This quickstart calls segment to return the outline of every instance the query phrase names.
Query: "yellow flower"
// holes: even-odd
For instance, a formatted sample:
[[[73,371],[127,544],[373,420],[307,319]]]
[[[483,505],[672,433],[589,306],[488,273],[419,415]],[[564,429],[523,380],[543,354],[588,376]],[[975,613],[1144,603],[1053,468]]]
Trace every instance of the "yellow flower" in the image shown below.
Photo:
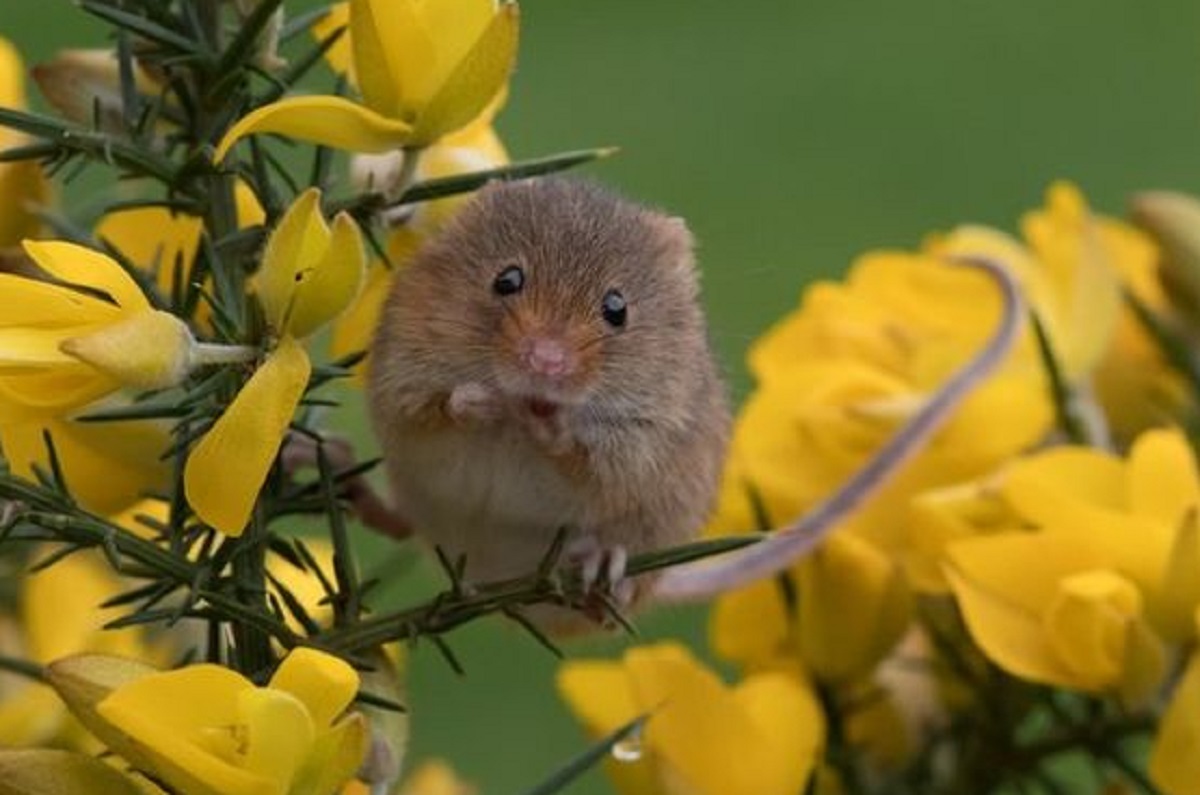
[[[1169,325],[1196,312],[1196,285],[1194,228],[1200,212],[1194,198],[1166,192],[1138,194],[1130,201],[1132,216],[1149,234],[1113,221],[1107,231],[1116,255],[1115,262],[1124,286],[1131,296]],[[1123,310],[1113,344],[1096,374],[1096,389],[1118,437],[1129,440],[1142,430],[1168,423],[1193,421],[1197,411],[1196,402],[1184,378],[1168,362],[1163,350],[1131,308]]]
[[[1000,298],[985,275],[922,255],[880,252],[856,260],[845,284],[819,283],[807,289],[801,307],[753,345],[748,360],[758,383],[738,418],[731,447],[743,480],[757,492],[774,527],[801,514],[829,494],[862,466],[989,337],[1000,317]],[[1040,439],[1049,429],[1053,415],[1040,369],[1026,365],[1036,354],[1032,341],[1025,336],[1000,371],[978,387],[925,449],[842,525],[894,555],[902,549],[902,517],[911,496],[926,489],[978,477]]]
[[[324,24],[331,26],[348,23],[354,74],[365,104],[331,96],[288,98],[255,110],[232,127],[216,149],[215,160],[220,161],[236,141],[249,134],[278,133],[342,149],[365,152],[426,146],[473,121],[505,85],[515,60],[518,34],[517,5],[489,0],[461,0],[433,3],[410,0],[350,0],[342,10],[336,8]]]
[[[21,161],[0,163],[0,249],[16,245],[24,238],[36,235],[42,222],[32,210],[48,202],[50,187],[36,159]],[[26,103],[24,83],[25,69],[18,52],[9,41],[0,36],[0,107],[23,109]],[[23,145],[26,140],[21,134],[0,126],[0,151]]]
[[[285,658],[266,687],[259,687],[230,669],[210,664],[191,665],[177,670],[159,671],[112,658],[85,655],[62,660],[50,666],[50,681],[89,729],[133,766],[164,782],[182,795],[322,795],[335,791],[351,777],[364,757],[370,738],[365,720],[357,713],[344,714],[359,689],[358,674],[342,660],[314,649],[297,648]]]
[[[440,759],[425,760],[411,772],[407,776],[399,791],[399,795],[477,795],[477,788],[463,781],[449,765]]]
[[[118,210],[105,215],[95,227],[95,236],[105,241],[130,262],[152,275],[158,288],[164,296],[171,296],[177,264],[179,268],[179,278],[185,282],[189,278],[203,230],[203,221],[200,217],[173,212],[163,207],[138,207]],[[239,229],[262,224],[265,219],[265,213],[252,190],[242,181],[235,184],[235,201]]]
[[[41,269],[65,284],[60,285],[0,272],[0,298],[7,308],[0,320],[0,413],[7,418],[54,416],[75,409],[127,385],[143,389],[160,388],[178,383],[190,370],[195,342],[185,324],[173,315],[153,309],[133,279],[111,258],[85,247],[61,241],[25,241],[25,250]]]
[[[365,286],[360,296],[334,324],[330,352],[335,359],[368,350],[381,311],[396,272],[406,265],[426,238],[440,228],[469,197],[461,195],[418,204],[404,223],[391,229],[386,244],[388,263],[376,259],[368,269]],[[493,110],[488,110],[467,127],[445,137],[422,152],[415,176],[420,180],[439,178],[498,166],[508,162],[508,156],[490,124]],[[370,188],[386,190],[399,179],[403,158],[414,156],[410,153],[393,152],[380,155],[356,156],[351,163],[355,181],[365,190]],[[361,386],[366,364],[365,359],[355,367],[354,383]]]
[[[665,791],[678,795],[790,795],[802,791],[823,741],[824,726],[820,708],[807,686],[793,674],[780,671],[753,673],[732,689],[694,659],[684,646],[667,643],[627,650],[623,662],[575,661],[564,664],[558,675],[558,689],[590,735],[600,738],[642,714],[650,714],[633,760],[607,762],[607,768],[623,795],[651,795]]]
[[[203,521],[227,535],[242,534],[259,493],[308,382],[312,364],[300,341],[337,316],[358,295],[365,267],[365,253],[358,228],[348,214],[339,214],[330,227],[320,213],[320,191],[311,188],[296,199],[270,236],[254,284],[265,317],[278,342],[215,424],[193,449],[185,466],[184,483],[188,502]]]
[[[1007,264],[1020,276],[1031,302],[1048,333],[1056,355],[1072,385],[1087,399],[1092,381],[1107,422],[1118,437],[1128,439],[1141,430],[1179,417],[1188,397],[1182,380],[1167,364],[1163,352],[1119,294],[1122,286],[1157,313],[1167,312],[1168,304],[1159,281],[1158,251],[1146,235],[1119,220],[1093,214],[1076,186],[1060,181],[1048,188],[1045,208],[1026,213],[1021,224],[1026,246],[1001,232],[981,227],[962,227],[931,245],[934,252],[964,254],[988,254]]]
[[[84,551],[72,555],[39,572],[22,575],[20,582],[20,611],[14,623],[6,619],[0,625],[4,630],[0,642],[7,656],[45,664],[68,655],[89,652],[140,658],[146,653],[140,629],[104,630],[102,626],[116,615],[106,615],[99,605],[123,591],[123,586],[97,551]],[[43,684],[6,674],[0,685],[0,746],[29,746],[56,741],[80,746],[85,737],[53,690]]]
[[[50,435],[68,488],[73,498],[86,508],[101,514],[110,515],[124,510],[150,492],[165,490],[170,482],[171,466],[161,457],[171,444],[169,425],[160,421],[148,420],[90,423],[52,417],[11,420],[0,411],[0,442],[5,458],[15,474],[33,481],[35,465],[49,472],[49,456],[44,434]]]
[[[1060,447],[1014,464],[1002,479],[1002,493],[1027,526],[1037,527],[1040,535],[1053,535],[1094,558],[1097,565],[1111,568],[1136,585],[1144,599],[1146,618],[1162,638],[1175,644],[1194,639],[1193,613],[1200,603],[1200,528],[1196,527],[1200,503],[1200,485],[1194,453],[1180,431],[1145,431],[1135,442],[1126,460],[1088,448]]]
[[[905,568],[909,581],[915,590],[926,593],[943,594],[950,590],[943,569],[945,550],[954,541],[979,535],[1018,530],[1021,526],[1021,519],[999,492],[999,476],[990,475],[982,479],[928,490],[917,495],[910,501],[904,557]]]
[[[835,684],[849,684],[867,675],[883,659],[908,628],[911,612],[910,595],[901,569],[874,545],[854,534],[839,533],[832,536],[788,573],[794,603],[790,607],[782,585],[775,581],[764,581],[719,597],[710,618],[711,644],[715,652],[753,671],[768,668],[788,657],[796,657],[817,680]]]
[[[1196,752],[1200,744],[1200,653],[1193,652],[1182,676],[1176,685],[1168,705],[1160,720],[1157,734],[1150,755],[1148,770],[1151,780],[1167,795],[1194,795],[1200,791],[1200,755]],[[1199,611],[1196,622],[1200,623]]]
[[[1032,681],[1090,692],[1113,692],[1132,702],[1144,698],[1158,685],[1166,671],[1164,646],[1145,619],[1142,595],[1132,581],[1106,565],[1100,552],[1057,534],[1043,532],[998,535],[961,541],[949,547],[947,575],[972,637],[991,661],[1014,676]]]

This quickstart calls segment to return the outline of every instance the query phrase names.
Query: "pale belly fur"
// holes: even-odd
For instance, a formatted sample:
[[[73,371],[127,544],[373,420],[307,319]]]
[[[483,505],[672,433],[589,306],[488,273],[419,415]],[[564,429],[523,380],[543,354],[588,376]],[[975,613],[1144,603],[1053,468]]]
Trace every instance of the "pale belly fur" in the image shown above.
[[[442,548],[452,560],[465,553],[467,580],[476,583],[531,574],[552,543],[559,528],[566,526],[578,531],[586,520],[584,503],[576,489],[521,432],[496,427],[480,429],[441,429],[435,433],[416,431],[395,433],[391,441],[399,446],[390,460],[389,473],[397,501],[414,525],[419,536]]]

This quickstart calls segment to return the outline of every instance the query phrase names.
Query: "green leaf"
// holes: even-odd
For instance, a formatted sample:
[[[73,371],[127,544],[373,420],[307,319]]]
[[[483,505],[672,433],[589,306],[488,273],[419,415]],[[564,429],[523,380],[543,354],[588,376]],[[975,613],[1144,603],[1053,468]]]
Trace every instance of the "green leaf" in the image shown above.
[[[418,182],[411,186],[394,202],[386,204],[382,194],[370,193],[329,203],[324,208],[327,215],[333,215],[340,211],[347,211],[357,214],[369,214],[383,209],[433,200],[476,190],[491,180],[513,180],[554,173],[596,160],[608,157],[619,151],[616,147],[604,147],[561,153],[542,158],[526,160],[476,172]]]
[[[415,184],[403,193],[395,204],[400,205],[422,202],[475,190],[492,180],[513,180],[553,173],[611,156],[620,150],[616,147],[602,147],[566,152],[542,158],[517,162],[482,171],[424,181]]]
[[[205,54],[197,42],[178,32],[136,14],[130,13],[96,0],[82,0],[80,6],[86,11],[114,25],[180,53],[197,56]]]
[[[524,793],[524,795],[551,795],[559,792],[609,755],[615,746],[623,742],[640,741],[639,735],[650,715],[644,714],[621,727],[567,763],[540,784]]]
[[[762,534],[730,536],[699,541],[632,557],[627,567],[627,573],[633,575],[690,562],[736,550],[760,542],[763,538]]]

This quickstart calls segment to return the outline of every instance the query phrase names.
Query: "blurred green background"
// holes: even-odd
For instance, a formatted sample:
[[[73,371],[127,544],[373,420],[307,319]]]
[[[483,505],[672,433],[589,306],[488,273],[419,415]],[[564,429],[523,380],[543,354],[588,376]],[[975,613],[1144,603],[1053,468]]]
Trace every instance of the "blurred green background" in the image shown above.
[[[1096,208],[1119,215],[1130,192],[1153,186],[1200,191],[1200,4],[1186,0],[1143,2],[1124,0],[857,2],[683,0],[524,0],[522,58],[500,129],[517,159],[590,145],[619,144],[622,154],[590,169],[593,176],[687,218],[700,241],[713,333],[740,395],[746,388],[740,362],[747,343],[792,306],[807,280],[839,274],[856,253],[875,247],[915,245],[926,232],[969,221],[1012,227],[1021,211],[1038,203],[1048,181],[1065,176],[1081,185]],[[497,622],[461,631],[449,639],[468,672],[456,678],[431,647],[419,647],[411,660],[412,754],[445,756],[488,794],[520,793],[585,744],[552,690],[556,660],[524,635]],[[66,0],[0,0],[0,33],[17,42],[32,63],[62,47],[103,45],[103,33]],[[702,644],[703,613],[650,614],[639,623],[645,640],[681,633]],[[398,602],[429,592],[436,581],[423,563],[388,592]],[[627,641],[615,638],[568,647],[571,655],[616,655]],[[359,406],[353,397],[339,417],[369,451]],[[609,792],[602,775],[594,773],[568,791],[580,795]],[[387,558],[387,544],[368,539],[369,560]]]

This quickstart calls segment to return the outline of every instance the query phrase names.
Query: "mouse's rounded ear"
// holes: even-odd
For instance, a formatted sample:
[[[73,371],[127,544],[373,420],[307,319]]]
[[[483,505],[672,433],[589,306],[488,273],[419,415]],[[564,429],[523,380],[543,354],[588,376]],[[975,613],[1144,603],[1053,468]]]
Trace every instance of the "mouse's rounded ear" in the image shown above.
[[[691,272],[695,269],[694,251],[695,247],[695,239],[684,218],[653,212],[650,217],[650,224],[662,248],[664,260],[680,270]]]

